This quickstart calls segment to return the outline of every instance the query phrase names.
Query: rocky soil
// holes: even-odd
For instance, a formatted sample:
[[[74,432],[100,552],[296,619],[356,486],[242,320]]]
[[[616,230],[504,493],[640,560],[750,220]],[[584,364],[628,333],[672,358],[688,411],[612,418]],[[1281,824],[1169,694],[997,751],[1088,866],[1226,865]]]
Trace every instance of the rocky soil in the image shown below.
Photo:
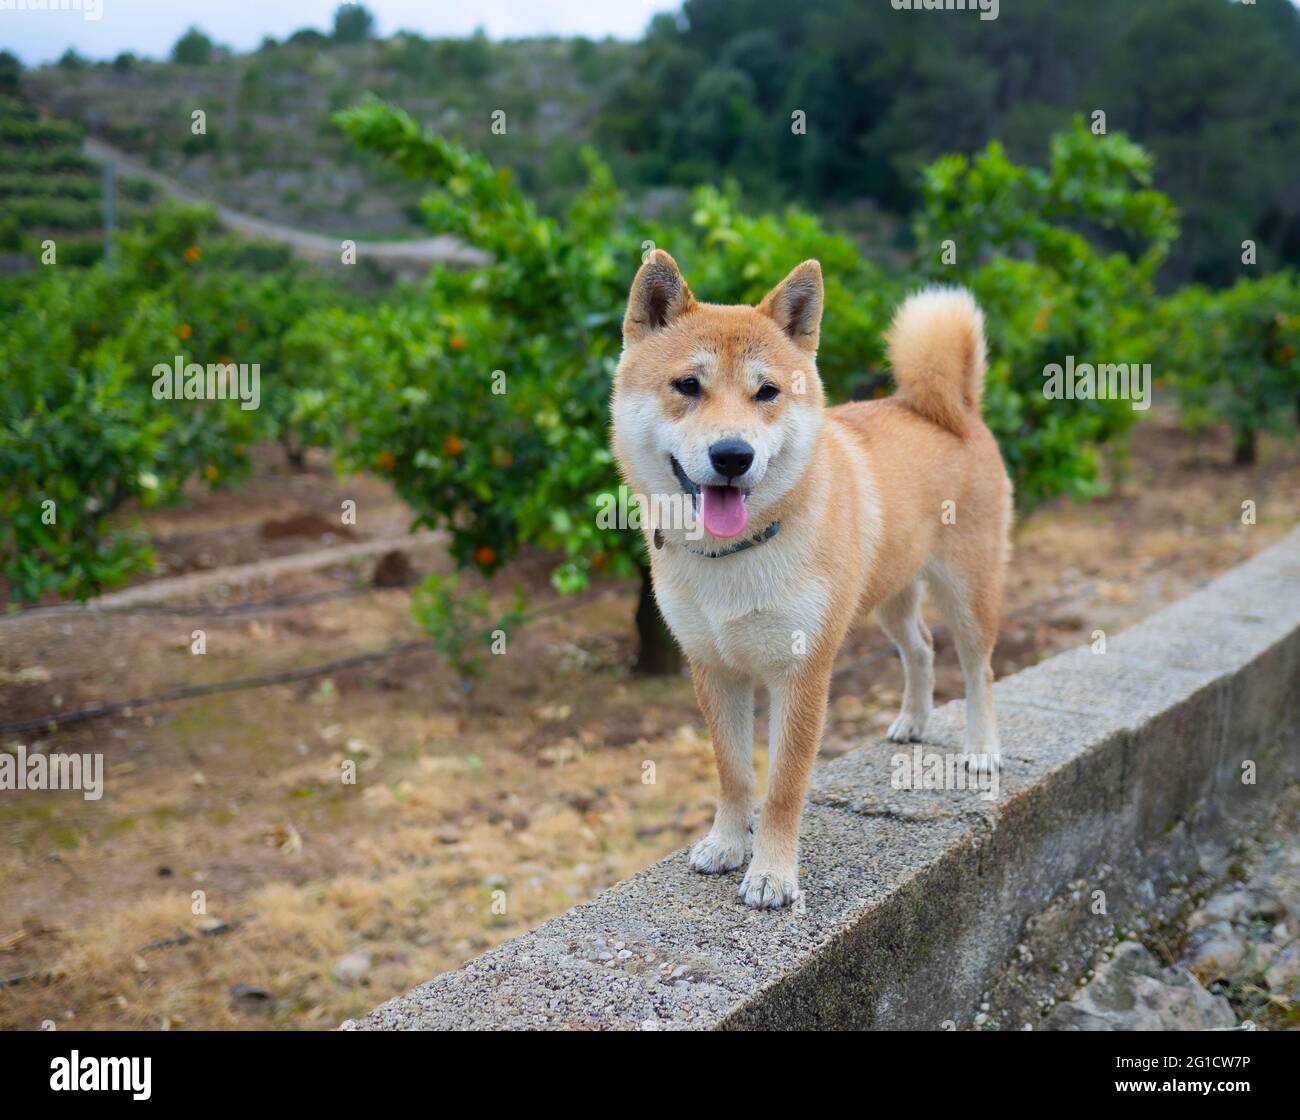
[[[1076,1031],[1162,1031],[1242,1029],[1292,1030],[1300,1027],[1300,845],[1295,828],[1300,821],[1300,789],[1292,788],[1274,820],[1241,841],[1239,847],[1203,869],[1204,877],[1174,892],[1161,909],[1177,917],[1124,932],[1070,999],[1050,1005],[1041,1024],[1024,1024],[1025,1028]]]

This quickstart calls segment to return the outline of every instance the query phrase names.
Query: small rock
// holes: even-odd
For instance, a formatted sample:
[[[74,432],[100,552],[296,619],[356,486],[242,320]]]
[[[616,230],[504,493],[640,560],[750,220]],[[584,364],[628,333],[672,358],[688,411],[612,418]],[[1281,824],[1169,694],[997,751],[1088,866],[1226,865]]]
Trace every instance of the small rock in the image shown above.
[[[232,986],[229,990],[232,1010],[246,1014],[269,1014],[274,1010],[276,1002],[275,996],[268,990],[252,985],[240,983]]]
[[[333,971],[334,978],[343,983],[361,983],[370,971],[372,960],[370,953],[366,951],[356,951],[345,955],[336,962]]]
[[[1043,1029],[1061,1031],[1138,1031],[1199,1030],[1233,1027],[1237,1022],[1227,999],[1207,992],[1186,969],[1179,967],[1162,968],[1154,956],[1138,942],[1126,941],[1116,947],[1113,958],[1098,967],[1095,978],[1068,1002],[1057,1003],[1046,1018]]]
[[[417,580],[408,554],[401,550],[391,550],[383,555],[376,563],[371,579],[372,585],[376,587],[404,587],[413,584]]]
[[[1300,995],[1300,941],[1296,941],[1279,951],[1265,973],[1265,980],[1273,994],[1292,995]]]
[[[1256,887],[1234,889],[1214,896],[1205,905],[1204,912],[1211,921],[1224,920],[1241,924],[1256,920],[1275,922],[1285,917],[1285,910],[1279,901],[1266,891]]]
[[[1200,947],[1194,951],[1187,964],[1204,984],[1229,979],[1240,969],[1246,958],[1247,947],[1243,938],[1235,932],[1231,923],[1222,919],[1203,928],[1203,938],[1198,938]]]

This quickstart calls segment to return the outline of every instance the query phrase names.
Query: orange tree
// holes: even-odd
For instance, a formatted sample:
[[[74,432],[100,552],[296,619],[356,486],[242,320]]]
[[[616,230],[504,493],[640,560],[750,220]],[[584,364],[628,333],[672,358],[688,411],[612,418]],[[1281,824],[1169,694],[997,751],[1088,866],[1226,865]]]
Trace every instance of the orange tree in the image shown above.
[[[1227,423],[1234,435],[1234,461],[1239,465],[1255,462],[1259,432],[1290,436],[1300,420],[1300,277],[1288,270],[1253,278],[1242,278],[1233,287],[1217,292],[1193,285],[1183,289],[1166,300],[1159,311],[1157,331],[1161,352],[1169,366],[1185,424],[1195,429],[1215,420]]]
[[[332,425],[346,464],[387,474],[423,523],[447,527],[458,564],[491,573],[525,545],[558,554],[551,580],[563,592],[583,587],[595,571],[641,576],[639,666],[671,671],[677,659],[652,603],[641,535],[597,519],[598,502],[619,484],[607,443],[607,402],[629,281],[642,255],[653,245],[674,253],[700,297],[719,302],[754,302],[802,258],[820,257],[828,280],[819,368],[832,398],[885,392],[881,333],[904,287],[865,260],[854,245],[796,209],[757,218],[744,214],[732,190],[698,189],[680,225],[657,225],[641,219],[623,202],[603,164],[587,153],[587,183],[561,221],[540,214],[513,185],[508,172],[419,127],[400,111],[372,100],[336,118],[355,142],[437,188],[424,204],[433,225],[489,252],[492,264],[473,272],[437,271],[418,295],[367,315],[328,314],[305,321],[296,333],[303,365],[324,370],[326,404],[307,402]],[[1149,159],[1123,138],[1095,138],[1079,127],[1056,138],[1047,170],[1014,166],[995,145],[977,157],[940,160],[925,172],[927,205],[916,232],[922,250],[948,236],[958,239],[965,264],[934,278],[970,284],[988,308],[994,353],[988,413],[1026,504],[1063,492],[1083,497],[1098,488],[1094,446],[1122,433],[1135,415],[1128,402],[1046,401],[1041,368],[1068,353],[1108,362],[1111,348],[1126,345],[1150,293],[1150,277],[1175,233],[1172,207],[1149,186]],[[421,617],[434,628],[455,623],[465,612],[427,601]],[[451,595],[455,587],[445,582],[424,594]],[[1098,248],[1109,237],[1122,243],[1109,254]]]
[[[834,267],[823,368],[829,380],[843,386],[873,351],[879,364],[879,322],[852,292],[853,285],[879,294],[877,276],[847,240],[824,232],[814,219],[795,213],[753,220],[740,213],[731,195],[698,191],[687,228],[656,227],[633,214],[616,190],[606,167],[587,152],[587,182],[561,221],[544,216],[513,186],[508,172],[419,127],[404,113],[374,100],[337,117],[354,142],[439,188],[424,203],[433,225],[489,252],[492,263],[472,273],[436,271],[418,298],[368,315],[327,315],[300,325],[295,341],[305,365],[332,364],[338,437],[347,463],[386,474],[423,523],[447,527],[458,564],[491,573],[526,545],[558,554],[551,581],[562,593],[582,589],[596,572],[640,576],[638,667],[647,672],[673,672],[680,658],[654,606],[641,534],[597,518],[601,499],[618,492],[618,479],[607,440],[609,388],[621,345],[620,329],[630,277],[652,243],[676,253],[702,295],[720,301],[755,300],[801,259],[817,255]],[[445,622],[456,612],[425,603],[424,619]],[[455,585],[443,581],[424,593],[453,594]]]
[[[985,312],[991,357],[984,409],[1016,485],[1018,503],[1025,507],[1062,492],[1081,499],[1096,495],[1105,484],[1098,471],[1097,448],[1121,435],[1139,417],[1130,400],[1054,399],[1044,393],[1044,368],[1073,356],[1077,363],[1142,363],[1152,358],[1147,321],[1157,308],[1153,278],[1177,234],[1177,216],[1170,199],[1152,187],[1152,157],[1120,133],[1097,137],[1076,119],[1073,127],[1053,136],[1048,168],[1015,165],[996,141],[972,157],[948,156],[936,161],[922,172],[924,204],[914,228],[923,272],[934,281],[969,285]]]
[[[280,347],[291,322],[325,298],[339,298],[331,287],[292,270],[276,251],[216,237],[213,214],[201,208],[165,208],[119,240],[116,270],[51,265],[0,286],[0,479],[0,571],[14,600],[39,598],[50,592],[83,598],[121,581],[151,560],[148,541],[123,521],[130,508],[178,498],[192,477],[216,486],[242,476],[253,440],[278,436],[288,428],[294,398],[283,380]],[[183,362],[259,364],[262,405],[245,411],[237,401],[180,401],[155,399],[153,367],[172,364],[179,355]]]

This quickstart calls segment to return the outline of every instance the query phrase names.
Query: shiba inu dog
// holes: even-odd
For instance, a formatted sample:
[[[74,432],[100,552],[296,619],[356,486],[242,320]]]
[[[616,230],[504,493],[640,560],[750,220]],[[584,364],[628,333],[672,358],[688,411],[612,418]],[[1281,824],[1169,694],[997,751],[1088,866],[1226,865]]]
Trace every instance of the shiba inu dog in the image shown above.
[[[697,697],[709,725],[720,779],[720,798],[712,830],[690,852],[691,867],[708,874],[735,870],[751,857],[738,894],[751,908],[781,908],[799,897],[798,838],[805,793],[823,729],[835,656],[855,617],[871,610],[900,653],[906,679],[900,713],[887,734],[894,741],[920,740],[932,710],[933,642],[920,612],[924,582],[951,626],[966,686],[966,764],[984,770],[1000,765],[990,659],[998,631],[1011,516],[1011,488],[996,442],[980,415],[986,356],[982,316],[969,292],[930,288],[901,304],[886,337],[898,392],[888,399],[826,407],[815,362],[824,300],[819,262],[801,263],[755,307],[697,303],[672,257],[657,249],[646,258],[631,287],[611,405],[613,447],[624,478],[638,495],[687,494],[701,525],[663,524],[643,515],[657,603],[691,665]],[[753,765],[754,689],[765,684],[770,697],[769,782],[755,831]]]

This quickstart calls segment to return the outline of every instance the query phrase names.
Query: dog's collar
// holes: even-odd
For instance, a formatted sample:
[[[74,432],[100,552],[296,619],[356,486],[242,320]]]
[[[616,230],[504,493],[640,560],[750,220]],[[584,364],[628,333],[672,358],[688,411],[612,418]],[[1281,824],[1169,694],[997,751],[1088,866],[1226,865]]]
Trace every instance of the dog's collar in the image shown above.
[[[742,552],[761,544],[773,538],[779,532],[781,524],[780,520],[776,520],[768,525],[761,533],[745,539],[732,546],[719,551],[704,551],[691,548],[683,544],[681,548],[694,555],[709,558],[720,558]],[[654,533],[655,548],[662,548],[665,542],[662,530],[656,529]]]

